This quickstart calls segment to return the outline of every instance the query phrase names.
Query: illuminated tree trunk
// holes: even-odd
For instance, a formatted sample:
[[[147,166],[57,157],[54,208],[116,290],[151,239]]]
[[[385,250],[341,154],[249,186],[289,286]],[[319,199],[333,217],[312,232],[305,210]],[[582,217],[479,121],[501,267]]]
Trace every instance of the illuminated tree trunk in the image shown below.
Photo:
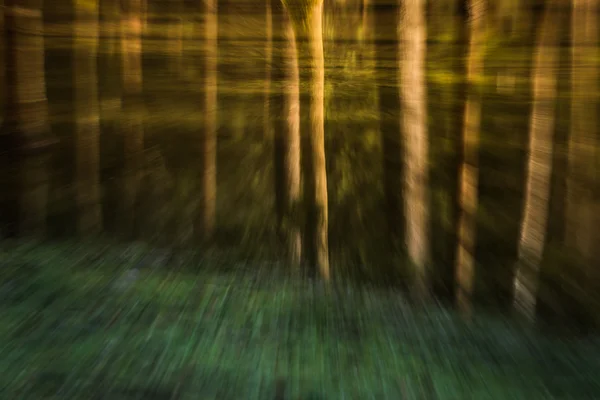
[[[46,228],[48,185],[48,148],[57,141],[50,131],[44,65],[44,32],[41,0],[5,0],[4,14],[5,18],[5,53],[6,71],[4,120],[2,129],[3,147],[19,161],[16,167],[19,172],[14,178],[19,181],[14,183],[19,194],[18,206],[19,210],[17,223],[21,234],[28,235],[44,235]]]
[[[76,121],[76,198],[78,213],[78,232],[83,235],[100,233],[102,225],[101,194],[99,164],[99,145],[100,123],[98,92],[97,65],[98,35],[98,1],[77,0],[75,4],[75,36],[74,45],[75,49],[74,66],[75,107]]]
[[[265,5],[265,76],[263,120],[263,134],[264,138],[270,138],[272,131],[270,112],[271,80],[273,55],[273,45],[272,41],[273,37],[273,14],[271,0],[266,0]]]
[[[539,271],[545,245],[553,154],[553,143],[555,104],[557,87],[558,53],[558,39],[556,3],[552,0],[546,6],[538,35],[533,74],[533,107],[531,118],[526,190],[518,253],[518,259],[514,284],[514,307],[526,317],[533,320],[535,316],[536,300],[539,283]]]
[[[324,62],[322,29],[323,5],[322,0],[317,0],[311,4],[307,4],[308,9],[306,18],[307,38],[308,81],[309,85],[308,102],[309,111],[310,129],[306,137],[306,149],[307,169],[304,181],[305,204],[307,205],[307,229],[305,235],[305,244],[310,243],[307,247],[307,259],[311,266],[315,266],[321,278],[327,281],[330,277],[328,246],[328,204],[327,181],[325,154],[324,127]]]
[[[144,134],[142,106],[142,67],[141,58],[142,42],[141,38],[142,28],[142,0],[126,0],[123,4],[123,10],[121,23],[122,45],[122,65],[123,87],[122,100],[123,110],[122,133],[124,137],[125,166],[122,197],[123,209],[120,217],[123,227],[123,233],[130,236],[134,234],[136,209],[136,199],[143,174],[144,156]]]
[[[285,45],[274,49],[275,56],[273,74],[274,82],[283,92],[283,102],[276,95],[272,104],[274,108],[281,104],[281,109],[277,108],[274,116],[280,121],[275,132],[275,182],[277,215],[280,235],[282,239],[288,260],[292,268],[298,269],[301,259],[301,229],[298,214],[300,203],[300,156],[301,152],[300,137],[300,82],[296,36],[290,19],[287,12],[281,5],[280,0],[272,0],[273,34],[285,39]]]
[[[205,17],[204,26],[204,74],[204,133],[201,141],[202,163],[201,187],[202,187],[200,214],[200,220],[197,228],[203,240],[207,241],[212,238],[215,222],[217,186],[216,181],[216,154],[217,102],[217,56],[218,24],[217,0],[204,0],[204,13]]]
[[[404,181],[404,204],[406,223],[405,241],[409,258],[415,269],[415,292],[422,297],[429,291],[428,263],[429,245],[429,204],[428,171],[429,170],[425,72],[426,37],[425,20],[425,2],[421,0],[402,0],[400,4],[398,30],[399,52],[399,70],[401,117],[401,129],[403,136],[405,154]]]
[[[598,44],[597,25],[598,0],[573,0],[571,42],[571,68],[572,72],[571,85],[571,126],[568,144],[568,164],[566,218],[566,245],[577,252],[589,263],[597,251],[598,209],[595,205],[595,188],[598,184],[597,167],[598,148],[597,127],[598,120],[597,113],[598,72],[595,58],[595,50]]]
[[[365,40],[368,37],[369,33],[368,34],[369,24],[368,18],[369,16],[370,0],[362,0],[361,13],[361,22],[362,36]]]
[[[475,271],[475,262],[474,258],[476,234],[476,217],[478,205],[478,160],[481,117],[481,95],[478,80],[482,78],[483,72],[483,59],[485,34],[486,0],[469,0],[469,47],[467,65],[467,78],[468,90],[464,113],[462,161],[460,169],[459,188],[459,195],[460,213],[459,218],[456,269],[456,300],[459,310],[466,316],[470,315]]]

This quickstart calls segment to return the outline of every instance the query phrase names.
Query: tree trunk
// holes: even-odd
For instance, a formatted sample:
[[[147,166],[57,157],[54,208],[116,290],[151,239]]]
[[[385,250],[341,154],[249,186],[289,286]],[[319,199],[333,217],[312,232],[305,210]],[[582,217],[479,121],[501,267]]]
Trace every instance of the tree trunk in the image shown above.
[[[280,0],[272,0],[273,34],[285,40],[285,44],[274,49],[275,56],[273,74],[274,82],[278,90],[282,90],[283,101],[277,96],[273,96],[274,115],[279,122],[275,131],[275,183],[277,216],[279,232],[284,245],[286,256],[292,268],[298,269],[301,259],[301,229],[298,213],[300,206],[300,187],[301,181],[300,156],[301,152],[300,137],[300,82],[296,36],[287,11],[281,4]]]
[[[305,241],[310,243],[308,257],[309,264],[315,267],[321,278],[327,281],[330,277],[328,246],[328,202],[324,131],[324,62],[322,29],[323,5],[321,0],[309,6],[307,18],[308,60],[309,111],[310,129],[306,138],[306,155],[308,170],[305,176],[304,186],[305,202],[308,208],[307,217],[307,228]]]
[[[5,74],[5,86],[4,119],[1,133],[2,137],[2,148],[9,151],[9,155],[16,164],[10,165],[19,172],[14,176],[13,189],[18,193],[16,221],[10,221],[17,225],[19,233],[26,235],[44,235],[46,231],[46,222],[47,212],[49,147],[58,141],[50,132],[44,65],[44,32],[41,0],[5,0],[4,14],[5,20],[5,31],[4,42],[6,67]],[[9,214],[9,219],[15,218]]]
[[[76,128],[76,198],[78,213],[78,233],[84,235],[99,233],[102,229],[102,218],[99,155],[100,115],[98,96],[97,62],[98,38],[99,27],[98,20],[99,13],[98,1],[85,3],[75,2],[75,41],[74,73]]]
[[[362,38],[366,41],[369,36],[369,31],[368,33],[369,25],[369,16],[370,0],[362,0],[361,11],[361,20]]]
[[[273,12],[271,2],[271,0],[266,0],[265,3],[265,71],[264,94],[263,125],[263,139],[266,139],[270,137],[272,133],[272,123],[270,113],[271,80],[273,56]]]
[[[568,163],[566,217],[566,246],[578,252],[587,262],[592,262],[597,250],[598,214],[594,188],[598,185],[597,166],[598,149],[597,126],[597,108],[598,74],[596,61],[593,57],[598,44],[597,23],[597,15],[598,9],[597,0],[573,0],[571,46],[571,126],[568,144]]]
[[[483,61],[485,33],[486,0],[470,0],[469,7],[469,46],[467,66],[467,80],[468,88],[464,114],[462,164],[460,168],[459,191],[460,214],[459,218],[456,269],[456,301],[460,312],[467,317],[470,315],[474,281],[476,228],[478,201],[478,165],[479,141],[481,118],[481,97],[479,80],[483,75]]]
[[[323,15],[323,0],[283,0],[294,26],[298,48],[298,60],[306,60],[306,64],[302,65],[302,69],[306,71],[308,87],[307,96],[308,119],[310,127],[304,135],[302,140],[303,192],[306,211],[305,229],[303,241],[303,254],[308,265],[315,268],[315,272],[324,280],[328,281],[330,277],[328,246],[328,213],[327,178],[325,156],[324,123],[324,65],[322,19]]]
[[[545,245],[553,154],[553,141],[558,62],[558,45],[557,14],[554,0],[550,0],[546,7],[538,35],[533,74],[533,107],[530,125],[529,154],[527,168],[527,178],[524,208],[518,252],[518,259],[514,284],[514,305],[517,311],[532,321],[535,317],[536,301],[539,283],[539,271]]]
[[[217,186],[216,179],[216,151],[217,139],[216,135],[217,121],[217,59],[218,23],[217,0],[205,0],[204,43],[204,64],[205,68],[204,83],[204,134],[201,142],[202,162],[203,166],[201,180],[202,194],[200,212],[200,219],[197,229],[203,241],[209,241],[213,235],[215,224]]]
[[[426,37],[425,18],[425,2],[421,0],[402,0],[399,11],[398,38],[400,49],[398,68],[399,72],[401,113],[401,129],[405,145],[404,191],[405,227],[406,231],[405,236],[408,255],[415,270],[414,291],[420,297],[424,297],[429,290],[429,275],[427,270],[429,262],[429,190],[428,186],[429,150],[428,142],[425,73]]]
[[[123,111],[122,132],[124,136],[125,169],[123,183],[123,206],[121,217],[124,235],[130,236],[134,234],[136,209],[136,199],[143,174],[144,156],[144,142],[142,84],[142,67],[141,58],[142,42],[141,38],[142,28],[142,0],[126,0],[123,4],[123,8],[121,24],[122,43]]]

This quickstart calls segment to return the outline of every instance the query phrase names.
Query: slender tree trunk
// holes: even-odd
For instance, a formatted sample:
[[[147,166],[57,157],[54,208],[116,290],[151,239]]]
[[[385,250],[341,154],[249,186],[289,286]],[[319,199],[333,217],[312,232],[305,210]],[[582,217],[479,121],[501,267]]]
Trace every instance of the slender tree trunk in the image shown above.
[[[368,28],[369,30],[369,20],[368,22],[370,4],[370,0],[362,0],[361,13],[361,23],[363,34],[363,39],[367,39],[369,35]]]
[[[400,50],[398,68],[399,72],[401,113],[401,128],[405,144],[404,193],[404,205],[406,221],[406,244],[409,258],[415,269],[415,292],[422,298],[429,290],[429,275],[427,270],[429,262],[429,191],[428,184],[429,152],[427,126],[427,116],[425,74],[426,38],[425,17],[425,2],[421,0],[402,0],[399,11],[398,39]]]
[[[218,23],[217,0],[205,0],[204,43],[204,92],[204,133],[201,143],[203,166],[201,180],[202,193],[198,231],[204,241],[210,240],[213,235],[215,224],[217,186],[216,179],[216,150],[217,140],[216,136],[217,120],[217,59]]]
[[[275,56],[273,74],[274,84],[282,90],[283,100],[274,95],[272,104],[275,117],[279,122],[275,131],[275,178],[276,204],[279,232],[283,242],[287,258],[292,268],[298,269],[301,259],[301,229],[299,220],[301,172],[300,156],[301,152],[300,137],[300,82],[296,36],[287,11],[281,4],[280,0],[272,0],[273,32],[276,37],[281,37],[285,40],[285,44],[274,49]],[[281,103],[281,108],[277,107]]]
[[[329,280],[330,276],[328,246],[328,202],[324,131],[324,63],[322,26],[323,8],[323,1],[319,1],[309,6],[307,23],[309,72],[309,109],[310,131],[307,136],[306,145],[307,143],[306,153],[308,170],[305,179],[305,202],[308,207],[306,241],[311,242],[309,248],[313,251],[307,255],[310,264],[315,266],[322,279]]]
[[[123,4],[123,8],[121,24],[122,43],[123,109],[123,125],[125,164],[122,199],[123,207],[121,218],[124,234],[130,236],[134,234],[136,209],[136,200],[143,174],[144,156],[144,141],[142,85],[142,67],[141,58],[142,42],[141,38],[142,28],[142,0],[126,0]]]
[[[303,242],[304,247],[303,254],[308,265],[315,268],[317,273],[323,280],[328,281],[330,277],[328,246],[328,207],[327,178],[325,156],[324,123],[324,65],[322,20],[323,16],[323,0],[283,0],[294,24],[298,49],[299,59],[306,60],[305,68],[307,75],[307,104],[310,127],[303,137],[302,144],[303,186],[304,204],[306,208],[306,220]]]
[[[526,317],[533,320],[535,316],[536,302],[539,283],[539,271],[545,245],[553,154],[553,141],[558,62],[558,39],[556,2],[551,0],[546,6],[538,35],[533,76],[533,107],[530,125],[530,135],[526,190],[524,208],[518,252],[518,259],[514,284],[514,307]]]
[[[456,300],[459,310],[466,316],[470,316],[475,272],[475,263],[476,217],[478,205],[478,165],[479,141],[481,118],[481,95],[478,80],[483,76],[483,61],[485,33],[486,0],[469,0],[469,46],[467,66],[467,79],[468,89],[464,115],[463,138],[463,160],[460,168],[459,191],[460,214],[459,218],[456,275]]]
[[[272,133],[272,129],[270,111],[271,80],[273,57],[273,12],[271,2],[271,0],[266,0],[265,5],[265,67],[264,98],[263,121],[263,138],[265,139],[270,137]]]
[[[102,229],[102,219],[99,156],[100,114],[98,98],[97,59],[99,25],[98,20],[99,14],[98,1],[84,2],[75,2],[75,44],[74,73],[76,127],[76,174],[77,178],[76,197],[78,212],[78,232],[83,235],[99,233]]]
[[[568,163],[566,217],[566,245],[576,251],[589,263],[596,254],[598,225],[596,201],[594,188],[598,185],[597,166],[598,149],[597,126],[598,120],[597,116],[598,67],[594,58],[598,43],[597,19],[598,5],[597,0],[573,0],[573,7],[571,25],[571,72],[571,126],[568,144]]]
[[[19,194],[17,223],[20,233],[26,235],[44,235],[46,231],[46,222],[47,212],[49,147],[57,142],[50,130],[44,66],[44,31],[42,11],[43,0],[5,0],[4,14],[5,18],[5,60],[6,64],[5,77],[6,81],[5,86],[6,95],[2,131],[2,147],[10,152],[17,164],[13,165],[19,173],[15,177],[14,185]]]

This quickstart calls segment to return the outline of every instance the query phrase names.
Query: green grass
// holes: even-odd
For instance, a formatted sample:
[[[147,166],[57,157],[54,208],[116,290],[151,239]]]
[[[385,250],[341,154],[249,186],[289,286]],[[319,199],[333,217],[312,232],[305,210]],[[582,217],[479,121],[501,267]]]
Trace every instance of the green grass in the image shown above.
[[[520,328],[506,320],[480,315],[469,325],[439,307],[411,308],[397,292],[335,283],[328,291],[320,283],[303,283],[286,278],[278,267],[232,265],[225,255],[193,253],[172,254],[140,245],[123,246],[68,242],[43,245],[5,241],[1,246],[0,327],[0,390],[3,399],[274,399],[277,380],[285,382],[286,399],[579,399],[600,397],[600,386],[595,373],[600,365],[600,350],[596,340],[564,341]],[[137,279],[132,279],[131,268],[138,268]]]

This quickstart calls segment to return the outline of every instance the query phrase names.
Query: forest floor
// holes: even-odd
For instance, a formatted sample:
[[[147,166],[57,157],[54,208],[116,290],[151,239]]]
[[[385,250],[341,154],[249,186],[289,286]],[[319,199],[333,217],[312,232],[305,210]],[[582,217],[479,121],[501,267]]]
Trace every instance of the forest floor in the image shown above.
[[[394,291],[337,285],[328,291],[319,283],[298,283],[262,266],[224,268],[230,262],[213,254],[180,252],[176,255],[139,245],[123,246],[68,242],[46,244],[0,241],[0,397],[4,399],[219,399],[478,399],[600,399],[600,339],[589,338],[569,341],[519,328],[505,319],[479,315],[469,325],[441,307],[412,308]]]

